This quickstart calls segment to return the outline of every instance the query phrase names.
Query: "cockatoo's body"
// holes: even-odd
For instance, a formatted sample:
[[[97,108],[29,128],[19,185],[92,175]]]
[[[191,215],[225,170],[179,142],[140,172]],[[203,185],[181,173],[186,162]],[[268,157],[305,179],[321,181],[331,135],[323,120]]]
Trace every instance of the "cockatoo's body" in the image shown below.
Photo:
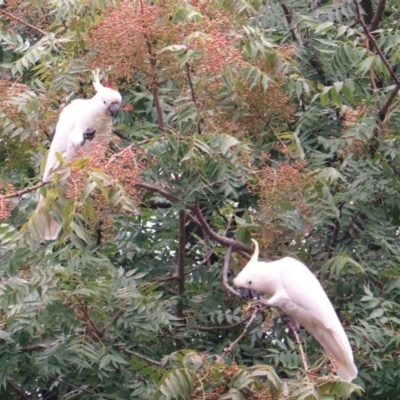
[[[92,149],[92,142],[103,142],[111,137],[111,131],[112,117],[116,115],[120,106],[122,99],[120,93],[117,91],[102,85],[99,80],[98,71],[94,72],[94,86],[97,93],[90,99],[76,99],[63,109],[60,115],[53,140],[50,147],[42,180],[46,181],[50,179],[52,175],[60,164],[57,158],[57,153],[59,153],[64,157],[66,161],[71,161],[78,152],[90,153]],[[46,219],[43,215],[39,229],[44,240],[54,240],[58,234],[60,226],[52,217]],[[39,203],[36,210],[39,210],[43,206],[44,198],[40,197]]]
[[[234,284],[240,288],[252,290],[266,295],[268,305],[279,307],[283,312],[312,334],[325,350],[331,359],[340,378],[347,381],[353,380],[357,375],[357,369],[354,364],[352,350],[347,337],[334,309],[318,280],[304,264],[290,257],[286,257],[280,260],[271,262],[258,262],[258,245],[256,241],[256,250],[249,262],[234,280]]]

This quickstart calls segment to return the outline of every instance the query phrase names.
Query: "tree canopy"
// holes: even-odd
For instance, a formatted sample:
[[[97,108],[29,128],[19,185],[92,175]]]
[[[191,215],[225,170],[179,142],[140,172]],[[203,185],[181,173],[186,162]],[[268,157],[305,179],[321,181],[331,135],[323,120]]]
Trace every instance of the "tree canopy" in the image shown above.
[[[397,0],[271,0],[262,3],[256,0],[0,0],[0,397],[6,399],[194,399],[386,399],[396,399],[400,390],[400,240],[400,174],[399,125],[400,55],[399,6]],[[322,283],[349,337],[360,374],[353,383],[339,381],[322,348],[304,329],[299,334],[307,358],[303,361],[295,338],[281,321],[279,310],[258,307],[237,297],[228,285],[252,254],[251,238],[259,241],[263,258],[271,260],[290,255],[304,262]],[[103,83],[120,91],[123,101],[106,155],[83,157],[62,165],[50,182],[41,182],[45,158],[61,109],[73,99],[92,97],[91,69],[101,68]],[[34,212],[41,192],[51,213],[63,226],[58,240],[41,243]],[[59,187],[67,187],[67,196],[59,196]]]

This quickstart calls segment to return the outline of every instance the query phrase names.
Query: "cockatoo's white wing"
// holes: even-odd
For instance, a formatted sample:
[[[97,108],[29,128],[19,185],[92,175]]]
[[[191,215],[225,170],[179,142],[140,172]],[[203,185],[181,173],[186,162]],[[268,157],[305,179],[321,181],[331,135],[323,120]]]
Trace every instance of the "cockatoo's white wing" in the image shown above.
[[[49,180],[60,164],[56,154],[58,153],[67,161],[71,161],[79,148],[82,141],[84,129],[82,129],[84,117],[83,111],[87,108],[88,100],[77,99],[63,109],[60,114],[58,122],[56,126],[56,131],[49,150],[43,175],[43,181]],[[48,213],[40,212],[44,203],[44,199],[41,195],[36,209],[40,214],[40,224],[39,228],[41,235],[44,240],[53,240],[57,237],[61,227],[57,221]]]
[[[73,101],[61,111],[56,127],[55,133],[49,151],[43,176],[43,180],[48,180],[59,164],[56,154],[59,153],[64,157],[66,161],[71,161],[81,144],[83,138],[83,134],[85,130],[85,110],[90,107],[90,100],[77,99]]]
[[[292,317],[301,325],[314,336],[314,337],[323,347],[333,361],[339,376],[345,380],[350,381],[357,376],[357,370],[354,364],[352,350],[347,337],[343,328],[331,303],[319,282],[307,267],[300,262],[291,258],[287,257],[274,263],[274,267],[279,268],[280,273],[281,285],[285,293],[282,294],[282,300],[279,300],[279,295],[274,303],[281,308],[283,312]]]

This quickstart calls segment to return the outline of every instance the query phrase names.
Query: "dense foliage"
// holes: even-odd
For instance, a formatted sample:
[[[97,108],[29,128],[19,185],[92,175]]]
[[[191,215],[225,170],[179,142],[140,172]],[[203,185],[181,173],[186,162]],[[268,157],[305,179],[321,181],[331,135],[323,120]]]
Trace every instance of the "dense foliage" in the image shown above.
[[[400,241],[400,176],[399,125],[400,55],[399,8],[397,0],[272,0],[264,3],[253,0],[169,0],[150,2],[143,0],[0,0],[0,282],[0,397],[6,399],[332,399],[341,398],[396,399],[400,390]],[[353,348],[359,375],[353,383],[339,382],[319,344],[303,330],[300,334],[310,372],[306,374],[295,340],[280,320],[278,310],[254,308],[227,290],[222,279],[236,275],[251,253],[250,238],[258,239],[265,257],[272,260],[289,254],[305,262],[321,281],[341,319]],[[93,95],[90,71],[99,66],[108,85],[119,87],[123,101],[108,153],[102,157],[86,157],[64,166],[48,185],[41,185],[41,169],[61,108],[73,99]],[[40,243],[34,213],[40,192],[48,198],[49,211],[64,225],[58,241]],[[69,185],[67,198],[58,197],[58,185]]]

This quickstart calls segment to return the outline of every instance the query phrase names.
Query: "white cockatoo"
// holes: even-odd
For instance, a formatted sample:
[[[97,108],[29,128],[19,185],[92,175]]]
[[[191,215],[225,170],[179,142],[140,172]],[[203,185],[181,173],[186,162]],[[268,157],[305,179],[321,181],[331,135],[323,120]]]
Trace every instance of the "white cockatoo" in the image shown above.
[[[66,161],[71,161],[80,150],[84,153],[90,153],[92,149],[92,142],[99,142],[103,143],[111,137],[112,132],[111,128],[112,122],[112,117],[116,116],[121,104],[122,98],[119,92],[111,88],[102,86],[99,77],[99,70],[97,69],[93,74],[93,83],[96,93],[91,99],[76,99],[64,108],[60,114],[53,139],[48,154],[43,177],[43,182],[49,180],[60,164],[56,156],[59,152]],[[40,222],[39,230],[43,240],[55,240],[60,230],[60,225],[55,221],[53,217],[42,213],[39,218]],[[45,199],[41,196],[37,208],[39,215]]]
[[[294,258],[288,257],[272,262],[264,262],[258,261],[259,249],[257,241],[253,240],[255,247],[255,252],[244,268],[233,281],[238,288],[256,293],[264,294],[267,298],[265,304],[278,307],[298,326],[300,325],[310,332],[326,351],[336,369],[337,373],[342,380],[351,381],[356,377],[358,372],[354,362],[352,350],[344,330],[332,305],[319,282],[309,269],[302,263]]]

